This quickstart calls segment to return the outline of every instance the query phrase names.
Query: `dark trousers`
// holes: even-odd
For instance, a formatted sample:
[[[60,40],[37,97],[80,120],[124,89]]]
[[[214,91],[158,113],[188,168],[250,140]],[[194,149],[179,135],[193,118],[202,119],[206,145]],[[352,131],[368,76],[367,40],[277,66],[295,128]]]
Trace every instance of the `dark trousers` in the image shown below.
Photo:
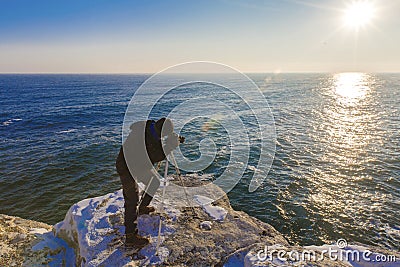
[[[124,216],[125,234],[137,233],[137,218],[138,216],[137,211],[139,199],[139,189],[137,183],[131,174],[126,164],[123,153],[122,147],[117,158],[116,166],[122,185],[124,200]],[[149,172],[141,177],[140,177],[139,181],[144,183],[149,189],[142,197],[142,201],[139,208],[148,206],[152,199],[160,184],[159,178],[152,176],[151,171]]]

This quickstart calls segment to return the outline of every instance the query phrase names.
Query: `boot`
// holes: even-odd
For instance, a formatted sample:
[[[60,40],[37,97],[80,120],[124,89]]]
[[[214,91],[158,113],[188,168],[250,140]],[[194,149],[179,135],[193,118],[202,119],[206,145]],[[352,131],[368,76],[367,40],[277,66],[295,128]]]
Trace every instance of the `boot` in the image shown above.
[[[138,211],[138,215],[148,214],[155,211],[155,208],[151,206],[146,206],[142,207],[139,207]]]
[[[125,245],[127,247],[131,247],[140,248],[146,246],[148,243],[149,245],[149,241],[147,238],[143,237],[142,237],[136,233],[128,233],[130,234],[126,234]]]

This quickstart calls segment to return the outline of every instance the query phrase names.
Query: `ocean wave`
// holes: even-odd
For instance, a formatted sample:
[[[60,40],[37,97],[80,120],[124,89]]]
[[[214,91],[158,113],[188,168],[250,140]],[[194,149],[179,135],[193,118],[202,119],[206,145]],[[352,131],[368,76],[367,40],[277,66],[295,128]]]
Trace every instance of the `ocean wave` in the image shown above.
[[[66,133],[76,132],[78,130],[76,129],[70,129],[66,130],[58,131],[57,134],[61,134]]]
[[[385,86],[372,88],[371,95],[351,107],[341,105],[331,85],[331,76],[283,75],[282,81],[271,85],[265,93],[271,104],[275,119],[277,136],[276,153],[272,167],[263,186],[249,195],[247,185],[257,167],[261,147],[258,141],[255,120],[243,110],[240,116],[248,129],[247,133],[233,132],[249,136],[252,146],[246,166],[237,166],[246,168],[243,178],[229,194],[231,205],[276,226],[293,244],[308,245],[340,238],[398,249],[400,242],[400,227],[396,216],[400,208],[399,153],[399,92],[393,89],[400,83],[400,76],[390,77],[380,76]],[[1,213],[13,213],[53,224],[63,219],[70,205],[89,195],[100,195],[120,188],[120,181],[114,165],[121,143],[121,130],[125,109],[136,87],[145,80],[145,76],[63,76],[23,76],[29,83],[29,89],[11,90],[20,86],[20,75],[13,81],[0,81],[10,93],[2,106],[0,157],[0,181],[4,189],[0,195],[2,200]],[[201,131],[201,124],[192,123],[181,133],[188,138],[181,149],[186,158],[194,160],[200,156],[198,142],[206,137],[212,138],[217,147],[217,154],[213,163],[202,172],[187,175],[193,179],[215,181],[228,165],[232,149],[228,133],[218,125],[206,133]],[[182,99],[204,95],[209,91],[199,88],[195,90],[171,91],[154,112],[154,117],[166,114]],[[226,103],[232,103],[237,100],[229,95],[217,94],[218,99],[227,98]],[[20,193],[29,190],[30,194],[22,199]]]
[[[17,118],[15,119],[10,119],[6,121],[2,122],[2,126],[7,126],[13,123],[13,122],[20,121],[23,119]]]
[[[252,171],[255,172],[258,170],[257,167],[250,165],[248,165],[247,168]]]

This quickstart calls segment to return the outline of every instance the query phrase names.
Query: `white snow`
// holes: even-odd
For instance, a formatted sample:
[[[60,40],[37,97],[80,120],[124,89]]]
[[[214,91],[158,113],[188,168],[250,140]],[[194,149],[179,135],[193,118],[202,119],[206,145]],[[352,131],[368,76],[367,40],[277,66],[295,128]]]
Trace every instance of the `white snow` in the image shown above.
[[[55,237],[53,232],[47,230],[42,228],[34,228],[29,232],[34,234],[42,240],[32,247],[32,251],[37,251],[42,250],[46,248],[53,252],[48,256],[50,261],[47,265],[53,267],[62,266],[75,266],[75,254],[73,249],[63,239]]]
[[[31,234],[44,234],[50,231],[46,230],[48,229],[42,228],[31,228],[29,232]]]
[[[210,221],[204,221],[200,223],[200,227],[201,229],[210,230],[212,229],[212,222]]]
[[[213,220],[221,222],[224,220],[227,214],[227,211],[223,208],[219,206],[213,206],[212,204],[213,200],[210,198],[204,196],[196,195],[195,194],[194,199],[203,209]]]
[[[231,256],[224,265],[224,267],[242,266],[249,267],[274,266],[307,266],[315,262],[321,262],[321,255],[324,255],[324,259],[331,260],[331,262],[341,262],[354,267],[388,266],[400,266],[400,262],[398,258],[396,262],[380,262],[376,260],[383,255],[366,247],[358,245],[349,245],[342,249],[335,245],[309,246],[301,248],[298,247],[294,248],[288,248],[278,244],[267,247],[268,251],[286,251],[286,254],[282,254],[281,258],[277,258],[277,253],[273,254],[276,255],[271,259],[269,254],[264,253],[265,249],[258,256],[258,251],[253,250],[247,251],[241,251]],[[294,252],[292,255],[301,255],[301,253],[306,251],[308,252],[312,251],[319,252],[316,256],[316,261],[311,261],[307,258],[303,259],[301,258],[293,263],[289,257],[289,253]],[[265,258],[260,259],[259,257],[260,256]],[[366,254],[363,255],[364,251]]]
[[[321,246],[307,246],[303,249],[318,251],[323,252],[321,251],[337,250],[338,252],[337,254],[339,259],[346,263],[350,266],[358,267],[381,266],[400,266],[400,258],[395,262],[380,262],[376,260],[380,258],[383,254],[375,252],[371,250],[367,247],[359,245],[349,245],[344,248],[340,248],[336,245],[323,245]],[[389,255],[383,255],[388,257]],[[359,256],[352,256],[357,255]]]
[[[71,206],[63,221],[55,225],[53,232],[40,228],[33,228],[31,232],[40,237],[41,241],[34,246],[32,250],[40,250],[47,248],[54,252],[48,256],[51,261],[48,266],[122,266],[132,264],[132,250],[125,249],[123,242],[124,229],[123,222],[123,209],[124,201],[121,189],[117,191],[103,196],[83,200]],[[150,244],[139,251],[142,259],[138,260],[142,266],[165,264],[171,252],[162,244],[169,234],[175,233],[176,221],[182,213],[173,205],[172,200],[167,199],[164,204],[164,208],[161,212],[161,197],[158,193],[154,198],[152,204],[156,209],[156,213],[148,215],[143,215],[138,218],[138,226],[139,234],[150,239]],[[273,259],[272,262],[265,261],[261,263],[257,258],[257,251],[242,251],[228,259],[226,266],[267,266],[272,264],[276,266],[287,266],[288,262]],[[226,217],[228,213],[223,207],[212,205],[213,200],[205,196],[195,195],[194,199],[213,220],[222,222]],[[323,246],[309,246],[301,249],[320,251],[330,249],[339,249],[335,245],[325,245]],[[373,266],[371,262],[350,260],[345,262],[350,266],[359,267]],[[356,250],[360,252],[367,251],[366,247],[350,245],[339,253],[343,253],[347,250]],[[159,252],[157,255],[156,249],[158,230],[160,219],[162,223]],[[400,266],[399,259],[396,263],[390,262],[379,266]],[[205,228],[213,224],[212,220],[206,220],[201,223]],[[371,260],[375,260],[378,253],[373,250],[370,256]]]
[[[123,243],[124,230],[123,221],[123,211],[124,201],[121,189],[117,191],[103,196],[83,200],[73,205],[67,213],[64,220],[54,226],[54,233],[43,229],[32,229],[32,232],[42,237],[40,242],[34,246],[34,250],[39,250],[47,248],[53,251],[62,251],[56,255],[48,256],[52,261],[49,266],[61,266],[63,260],[68,259],[67,266],[102,266],[123,266],[132,263],[132,250],[126,249]],[[139,234],[150,239],[149,245],[140,250],[140,253],[143,258],[140,264],[147,265],[151,265],[163,263],[169,255],[168,248],[161,246],[166,237],[174,232],[176,226],[174,222],[180,214],[178,210],[165,203],[163,211],[159,253],[156,255],[156,248],[159,222],[160,218],[157,208],[161,206],[159,202],[159,198],[157,195],[152,204],[156,207],[156,212],[149,215],[143,215],[138,217],[138,226]]]

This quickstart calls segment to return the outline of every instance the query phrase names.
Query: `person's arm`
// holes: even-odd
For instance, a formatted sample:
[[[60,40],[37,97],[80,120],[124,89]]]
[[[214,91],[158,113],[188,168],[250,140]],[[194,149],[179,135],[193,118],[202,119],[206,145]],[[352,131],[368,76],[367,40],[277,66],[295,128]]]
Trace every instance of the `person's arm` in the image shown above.
[[[173,133],[168,136],[163,143],[161,139],[157,140],[151,132],[150,125],[149,123],[147,126],[146,124],[146,146],[148,155],[152,163],[160,162],[166,158],[166,155],[170,154],[179,144],[179,137],[177,134]]]
[[[165,155],[167,155],[171,153],[171,151],[172,151],[178,147],[180,142],[179,136],[177,134],[173,133],[174,134],[169,135],[166,140],[165,142],[164,149]]]

